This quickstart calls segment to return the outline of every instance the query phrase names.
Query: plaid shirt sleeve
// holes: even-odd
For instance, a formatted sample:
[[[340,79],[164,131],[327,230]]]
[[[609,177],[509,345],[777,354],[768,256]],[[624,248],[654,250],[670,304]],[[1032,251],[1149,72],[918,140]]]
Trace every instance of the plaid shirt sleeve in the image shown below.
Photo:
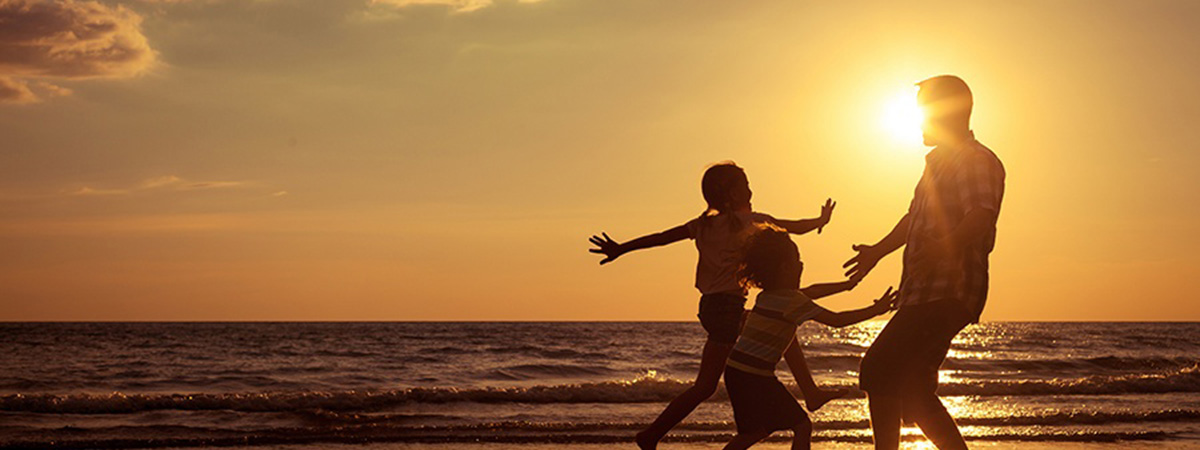
[[[911,214],[915,212],[918,206],[919,201],[921,201],[923,192],[922,191],[923,187],[922,184],[929,176],[928,174],[929,170],[928,165],[914,188],[913,192],[914,192],[907,212]]]
[[[986,149],[976,149],[963,166],[957,173],[956,185],[958,186],[959,200],[963,213],[968,213],[975,209],[983,209],[995,212],[999,211],[1003,195],[1005,179],[1005,172],[999,160]]]

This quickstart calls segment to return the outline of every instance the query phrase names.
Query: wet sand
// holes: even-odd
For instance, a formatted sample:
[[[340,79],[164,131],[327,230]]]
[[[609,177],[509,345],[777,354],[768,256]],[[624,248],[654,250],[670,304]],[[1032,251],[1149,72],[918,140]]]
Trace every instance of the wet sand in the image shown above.
[[[262,450],[266,448],[281,450],[619,450],[637,449],[632,443],[622,444],[468,444],[461,443],[435,444],[396,443],[392,444],[349,445],[345,444],[281,446],[271,447],[235,447],[234,450]],[[969,446],[973,449],[998,450],[1012,449],[1031,450],[1110,450],[1120,449],[1149,450],[1200,448],[1194,441],[1182,442],[1175,440],[1160,441],[1120,442],[1107,443],[1047,442],[1042,443],[1016,442],[970,441]],[[724,444],[714,443],[673,443],[667,442],[659,446],[659,450],[716,450],[721,448]],[[845,450],[870,450],[871,446],[864,444],[857,444],[822,442],[815,442],[813,448],[818,449]],[[926,441],[905,443],[901,448],[905,450],[923,450],[936,448]],[[790,448],[788,443],[762,443],[751,449],[770,450],[785,450]]]

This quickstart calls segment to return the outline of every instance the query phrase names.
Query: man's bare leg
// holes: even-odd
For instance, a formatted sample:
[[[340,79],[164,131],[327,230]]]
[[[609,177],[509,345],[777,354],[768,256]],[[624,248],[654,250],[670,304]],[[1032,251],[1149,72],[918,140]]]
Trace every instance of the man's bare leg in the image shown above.
[[[899,448],[902,411],[903,404],[899,396],[891,395],[868,394],[870,416],[875,450],[895,450]]]
[[[905,416],[917,424],[921,429],[924,435],[941,450],[963,450],[967,449],[965,441],[954,420],[935,393],[922,393],[913,395],[906,399],[903,406]]]

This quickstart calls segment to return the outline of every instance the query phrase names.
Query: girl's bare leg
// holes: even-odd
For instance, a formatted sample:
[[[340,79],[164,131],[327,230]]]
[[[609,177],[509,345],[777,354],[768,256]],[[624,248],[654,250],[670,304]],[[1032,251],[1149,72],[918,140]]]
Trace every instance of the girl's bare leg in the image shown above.
[[[770,435],[770,432],[763,432],[761,433],[737,433],[732,439],[722,450],[742,450],[746,449]]]
[[[819,388],[812,377],[804,355],[796,338],[794,336],[785,353],[785,359],[804,397],[806,406],[809,411],[815,411],[831,400],[842,397],[848,394],[848,389],[844,388],[825,390]]]
[[[811,449],[812,429],[812,425],[811,421],[807,419],[796,425],[793,429],[794,436],[793,437],[792,450],[807,450]]]
[[[655,449],[657,444],[668,432],[688,415],[701,403],[713,395],[725,368],[727,358],[732,350],[732,345],[708,340],[704,347],[699,371],[693,385],[675,398],[649,427],[636,435],[636,443],[642,450]]]

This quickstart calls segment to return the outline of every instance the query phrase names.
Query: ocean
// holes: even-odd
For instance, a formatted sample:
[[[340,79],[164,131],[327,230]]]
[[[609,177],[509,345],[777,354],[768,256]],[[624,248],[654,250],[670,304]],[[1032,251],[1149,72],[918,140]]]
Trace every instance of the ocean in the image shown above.
[[[632,448],[631,435],[651,420],[695,374],[705,333],[695,322],[390,323],[0,323],[0,448],[147,448],[214,446],[248,448],[362,448],[363,444],[397,449],[478,447],[495,449]],[[1200,448],[1200,323],[1004,323],[974,324],[959,335],[943,368],[940,394],[973,446],[991,448]],[[859,358],[884,323],[869,322],[839,330],[807,323],[798,332],[819,385],[852,387],[849,397],[834,401],[812,415],[817,448],[865,448],[870,439],[864,397],[855,387]],[[717,448],[733,434],[732,414],[721,390],[669,436],[661,448]],[[927,448],[916,428],[906,428],[907,447]],[[783,448],[789,437],[778,432],[763,448]],[[781,379],[794,389],[790,375],[781,369]]]

